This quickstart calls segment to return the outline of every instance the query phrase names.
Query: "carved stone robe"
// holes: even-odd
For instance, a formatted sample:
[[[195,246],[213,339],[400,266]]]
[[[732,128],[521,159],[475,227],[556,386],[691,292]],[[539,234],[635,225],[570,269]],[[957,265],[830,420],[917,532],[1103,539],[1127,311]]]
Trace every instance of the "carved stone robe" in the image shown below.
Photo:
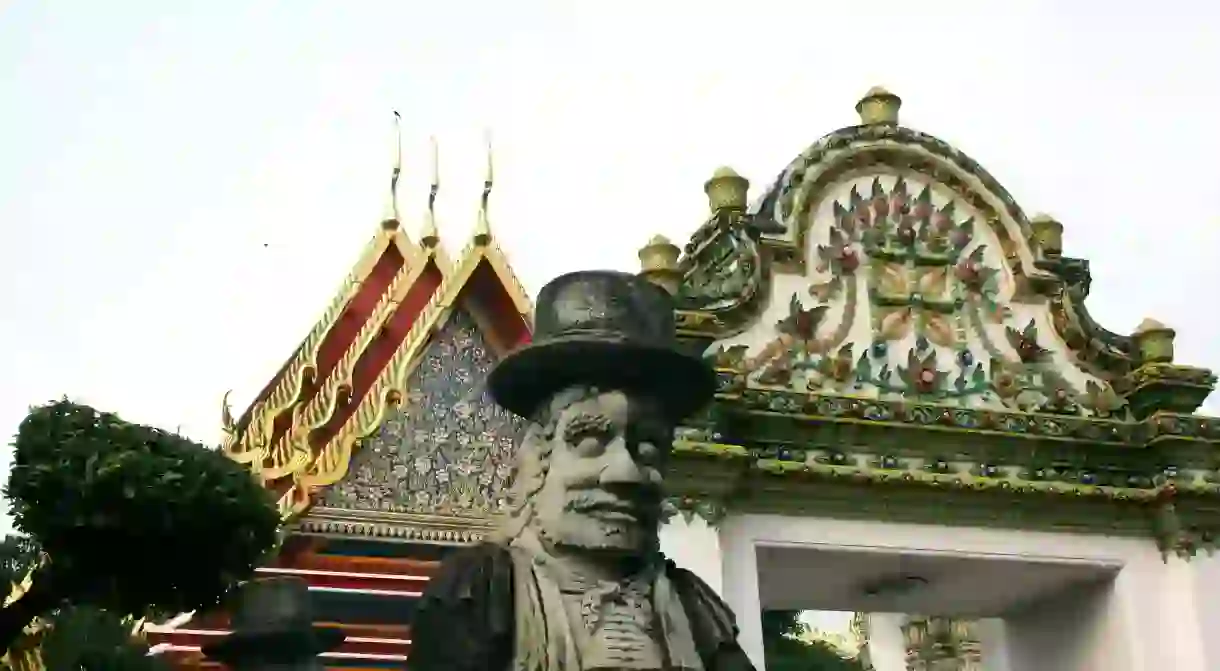
[[[520,660],[518,638],[518,586],[529,582],[523,580],[520,558],[514,561],[514,551],[503,545],[484,543],[457,551],[444,561],[438,574],[432,578],[419,604],[412,627],[412,650],[408,661],[412,671],[515,671]],[[705,671],[753,671],[753,666],[736,641],[737,632],[730,609],[700,578],[666,560],[661,583],[674,592],[686,617],[694,650]],[[545,671],[568,671],[569,665],[562,659],[548,659],[541,668]],[[655,671],[669,671],[677,667],[662,665]],[[548,622],[541,625],[549,629],[556,625]]]

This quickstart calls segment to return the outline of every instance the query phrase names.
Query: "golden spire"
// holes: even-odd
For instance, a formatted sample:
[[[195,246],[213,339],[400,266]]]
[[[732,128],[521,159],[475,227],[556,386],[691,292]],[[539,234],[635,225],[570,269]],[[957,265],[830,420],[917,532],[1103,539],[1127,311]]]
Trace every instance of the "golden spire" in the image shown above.
[[[1140,363],[1172,363],[1174,356],[1174,340],[1176,336],[1176,331],[1158,320],[1146,317],[1137,327],[1132,336],[1140,355]]]
[[[709,199],[710,210],[714,213],[724,210],[745,210],[747,203],[749,181],[729,167],[720,167],[714,171],[712,178],[705,182],[704,189]]]
[[[641,263],[640,276],[662,288],[672,296],[678,293],[683,276],[678,261],[681,250],[663,235],[656,235],[637,253]]]
[[[897,126],[902,99],[879,85],[869,90],[863,98],[856,104],[856,110],[860,116],[862,125],[892,124]]]
[[[425,248],[434,248],[439,242],[439,235],[435,219],[435,202],[439,189],[439,169],[438,146],[436,137],[432,136],[430,140],[432,156],[431,179],[424,227],[420,242]]]
[[[1043,257],[1054,258],[1061,256],[1063,227],[1053,216],[1043,213],[1038,213],[1030,219],[1031,228],[1036,245],[1035,252],[1041,252]]]
[[[488,215],[488,201],[494,183],[493,158],[490,130],[486,134],[486,141],[487,160],[485,178],[482,191],[477,223],[474,235],[474,241],[476,245],[487,245],[491,239],[491,233]]]
[[[392,169],[389,195],[387,204],[382,219],[382,227],[388,230],[396,229],[399,225],[399,217],[397,197],[397,184],[401,172],[402,156],[401,145],[400,114],[393,110],[395,139],[395,146],[394,161]]]

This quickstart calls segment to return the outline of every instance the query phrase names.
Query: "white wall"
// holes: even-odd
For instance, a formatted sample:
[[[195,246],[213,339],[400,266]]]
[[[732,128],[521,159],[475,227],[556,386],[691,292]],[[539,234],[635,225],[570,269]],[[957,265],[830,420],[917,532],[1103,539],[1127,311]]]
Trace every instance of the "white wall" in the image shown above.
[[[1009,614],[1005,620],[1006,654],[1001,655],[1013,671],[1128,671],[1134,662],[1121,646],[1104,646],[1106,637],[1121,634],[1123,627],[1106,616],[1113,613],[1114,597],[1110,584],[1090,586],[1081,586]]]
[[[723,595],[723,578],[722,555],[718,530],[710,527],[702,518],[695,516],[689,523],[679,514],[661,527],[659,537],[662,552],[679,566],[690,570],[705,581],[717,593]]]
[[[1220,669],[1220,554],[1213,556],[1206,555],[1197,557],[1191,562],[1194,572],[1194,580],[1193,591],[1200,630],[1203,634],[1203,653],[1210,669]]]
[[[977,622],[976,629],[982,653],[982,666],[985,671],[1013,671],[1009,658],[1007,641],[1008,637],[1006,622],[999,618],[985,618]]]
[[[1019,561],[1083,563],[1120,570],[1112,585],[1045,600],[1013,615],[1005,634],[1009,671],[1165,671],[1217,671],[1220,667],[1206,657],[1217,645],[1203,640],[1203,625],[1215,625],[1220,609],[1195,598],[1200,584],[1220,585],[1220,566],[1188,564],[1176,559],[1164,562],[1152,541],[1079,534],[960,528],[947,533],[945,527],[763,515],[745,515],[726,518],[719,531],[724,598],[735,610],[741,630],[739,640],[758,668],[763,669],[756,547],[771,545],[804,546],[820,550],[851,549],[904,553],[940,553],[950,556]],[[1203,594],[1216,594],[1215,587]]]
[[[904,614],[888,613],[877,613],[868,615],[869,633],[869,656],[875,671],[906,671],[905,655],[905,643],[902,627],[908,617]]]

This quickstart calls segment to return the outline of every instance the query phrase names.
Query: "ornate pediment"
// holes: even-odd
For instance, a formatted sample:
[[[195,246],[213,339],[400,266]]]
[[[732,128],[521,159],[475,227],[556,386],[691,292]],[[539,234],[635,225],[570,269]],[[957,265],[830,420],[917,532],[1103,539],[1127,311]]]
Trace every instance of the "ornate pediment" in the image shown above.
[[[464,309],[455,309],[416,363],[410,375],[403,404],[389,413],[376,434],[364,440],[353,456],[346,477],[328,488],[319,504],[327,508],[421,515],[485,518],[503,510],[510,485],[514,441],[521,428],[521,419],[495,405],[484,388],[484,380],[496,359],[474,319]]]
[[[914,401],[976,409],[1142,420],[1159,411],[1192,413],[1211,390],[1215,380],[1209,371],[1173,364],[1173,330],[1152,322],[1126,337],[1095,324],[1084,307],[1090,284],[1087,261],[1062,257],[1062,225],[1045,214],[1028,218],[1006,190],[975,161],[941,140],[897,124],[898,98],[878,88],[860,101],[861,124],[825,135],[792,161],[750,210],[745,209],[746,180],[723,168],[706,185],[713,214],[683,250],[678,319],[680,335],[704,345],[718,368],[733,372],[733,386],[891,401]]]
[[[1084,370],[1058,332],[1048,296],[1035,290],[1019,263],[1035,254],[1028,244],[942,181],[904,166],[875,165],[846,174],[806,197],[806,206],[792,210],[784,223],[804,246],[799,271],[782,273],[772,279],[771,301],[750,329],[713,345],[718,366],[745,371],[751,386],[888,399],[918,399],[971,407],[1108,416],[1121,411],[1123,403],[1107,381]]]
[[[748,209],[746,179],[723,168],[705,186],[712,213],[681,252],[656,240],[640,251],[642,274],[659,283],[676,279],[678,335],[713,361],[718,373],[718,398],[686,427],[675,449],[685,469],[676,484],[686,510],[741,510],[887,519],[1153,533],[1163,551],[1191,553],[1220,539],[1214,503],[1220,487],[1214,447],[1220,440],[1220,419],[1193,415],[1217,382],[1211,371],[1174,362],[1174,330],[1149,319],[1128,336],[1099,327],[1083,305],[1091,287],[1087,261],[1062,256],[1062,226],[1050,216],[1027,217],[1002,185],[967,155],[935,137],[898,124],[899,98],[878,88],[858,103],[862,123],[829,133],[800,153]],[[1077,507],[1013,505],[1015,493],[1082,503]],[[883,497],[860,496],[863,483],[893,485]],[[1100,516],[1087,500],[1113,502],[1116,508]]]

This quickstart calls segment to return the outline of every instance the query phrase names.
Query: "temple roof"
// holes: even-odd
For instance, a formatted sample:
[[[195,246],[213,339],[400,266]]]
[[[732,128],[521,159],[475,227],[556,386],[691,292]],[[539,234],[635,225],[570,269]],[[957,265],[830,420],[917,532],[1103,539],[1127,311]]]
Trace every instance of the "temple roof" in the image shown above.
[[[299,474],[297,482],[301,495],[335,483],[346,475],[357,442],[372,435],[380,428],[390,409],[410,404],[413,391],[408,383],[420,357],[458,310],[470,317],[496,359],[529,340],[531,332],[532,305],[487,226],[480,226],[414,324],[363,398],[354,403],[356,407],[330,440],[317,451],[315,460]]]
[[[409,391],[404,386],[412,364],[458,301],[477,301],[490,321],[489,339],[496,347],[510,348],[528,338],[531,303],[491,233],[486,204],[493,183],[489,165],[475,231],[455,262],[450,262],[441,245],[432,209],[438,187],[435,166],[427,215],[420,242],[415,244],[401,229],[396,204],[397,164],[394,168],[388,209],[374,236],[318,322],[240,418],[234,420],[225,398],[223,412],[225,452],[233,459],[246,464],[279,494],[281,510],[286,516],[301,512],[311,504],[313,492],[342,478],[357,443],[377,430],[387,411],[401,403]]]

